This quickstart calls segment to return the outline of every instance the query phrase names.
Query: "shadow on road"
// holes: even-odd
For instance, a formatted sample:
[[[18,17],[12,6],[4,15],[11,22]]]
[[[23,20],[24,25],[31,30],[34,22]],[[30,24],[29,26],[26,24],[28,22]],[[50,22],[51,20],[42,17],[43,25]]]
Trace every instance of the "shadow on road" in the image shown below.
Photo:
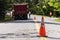
[[[7,33],[5,34],[0,34],[0,38],[38,38],[36,37],[40,38],[40,35],[39,37],[37,33],[29,34],[24,34],[26,33],[19,34],[11,33]],[[58,40],[59,39],[60,40],[60,38],[56,37],[50,37],[48,36],[45,38],[54,39]],[[33,34],[34,34],[34,35],[33,36]]]
[[[30,20],[15,20],[8,22],[3,22],[6,23],[35,23],[32,19]],[[60,23],[48,22],[44,22],[45,24],[49,24],[60,25]],[[37,21],[37,23],[41,23],[41,21]]]
[[[56,23],[50,22],[45,22],[43,23],[49,24],[60,25],[60,23]]]
[[[53,39],[60,39],[60,38],[52,37],[48,37],[46,38]]]

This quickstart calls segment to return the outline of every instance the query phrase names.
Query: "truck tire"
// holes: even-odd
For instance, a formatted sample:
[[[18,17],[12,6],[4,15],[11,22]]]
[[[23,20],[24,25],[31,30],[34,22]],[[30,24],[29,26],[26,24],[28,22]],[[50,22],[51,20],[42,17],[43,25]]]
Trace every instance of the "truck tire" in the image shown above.
[[[27,14],[25,15],[15,15],[14,20],[27,20],[28,18]]]
[[[15,15],[15,16],[14,20],[18,20],[18,15]]]
[[[26,21],[28,19],[27,14],[26,14],[24,18]]]

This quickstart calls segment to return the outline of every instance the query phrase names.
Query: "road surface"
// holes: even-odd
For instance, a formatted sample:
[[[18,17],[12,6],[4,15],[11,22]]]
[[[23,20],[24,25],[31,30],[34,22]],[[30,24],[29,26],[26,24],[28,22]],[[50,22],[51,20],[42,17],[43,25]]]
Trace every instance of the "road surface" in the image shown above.
[[[60,40],[60,23],[55,22],[53,18],[45,17],[45,21],[44,19],[45,24],[46,34],[48,37],[38,37],[39,34],[38,33],[40,27],[41,17],[42,16],[36,16],[36,19],[37,23],[34,22],[34,15],[31,15],[31,18],[28,20],[16,20],[8,22],[0,23],[0,40]]]

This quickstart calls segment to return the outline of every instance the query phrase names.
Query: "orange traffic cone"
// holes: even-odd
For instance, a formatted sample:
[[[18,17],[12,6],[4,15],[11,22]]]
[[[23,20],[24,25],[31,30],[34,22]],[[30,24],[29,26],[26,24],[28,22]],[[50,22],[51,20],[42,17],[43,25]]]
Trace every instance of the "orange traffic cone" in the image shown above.
[[[41,22],[41,26],[39,30],[39,36],[44,37],[46,37],[46,32],[44,22],[44,16],[42,16]]]
[[[34,16],[34,20],[36,20],[36,16]]]
[[[36,20],[36,16],[34,16],[34,20],[35,24],[37,21]]]

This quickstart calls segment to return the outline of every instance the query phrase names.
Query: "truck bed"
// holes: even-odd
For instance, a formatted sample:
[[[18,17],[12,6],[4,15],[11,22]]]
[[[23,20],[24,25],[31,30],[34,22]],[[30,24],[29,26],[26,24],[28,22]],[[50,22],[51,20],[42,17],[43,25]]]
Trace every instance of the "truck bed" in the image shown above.
[[[27,5],[14,5],[14,13],[17,14],[27,14]]]

